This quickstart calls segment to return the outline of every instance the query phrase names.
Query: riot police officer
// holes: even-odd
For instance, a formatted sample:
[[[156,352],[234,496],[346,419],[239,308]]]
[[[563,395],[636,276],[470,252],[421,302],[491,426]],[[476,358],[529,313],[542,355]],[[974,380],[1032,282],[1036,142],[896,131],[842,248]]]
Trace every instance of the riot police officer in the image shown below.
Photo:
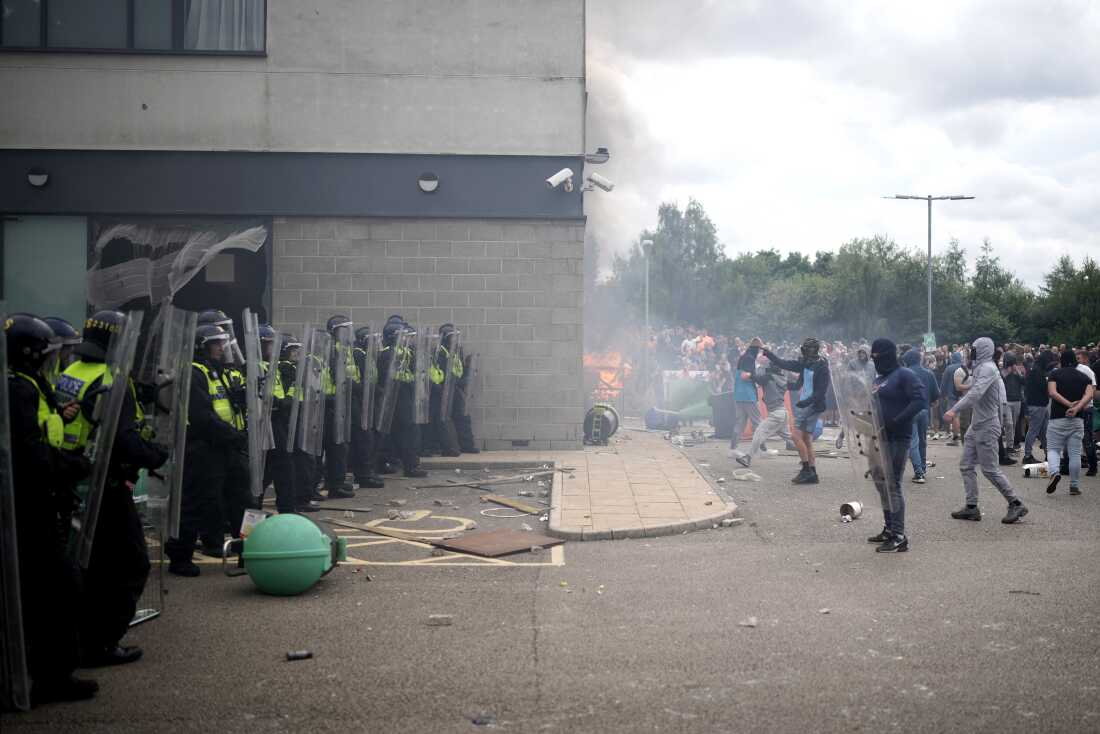
[[[372,337],[370,325],[358,327],[355,332],[355,345],[353,352],[355,362],[360,378],[353,391],[353,406],[351,440],[349,459],[350,467],[360,488],[384,488],[384,481],[374,470],[376,460],[375,451],[377,444],[377,437],[374,428],[374,415],[366,416],[367,429],[362,427],[364,421],[362,414],[364,390],[375,390],[378,382],[378,368],[376,363],[367,361],[369,342]]]
[[[64,448],[73,451],[84,451],[94,432],[93,413],[96,402],[94,396],[101,388],[124,389],[123,402],[116,429],[108,476],[103,492],[89,564],[83,575],[84,602],[81,614],[82,667],[92,667],[130,663],[139,659],[143,653],[139,647],[119,645],[135,614],[150,571],[150,563],[141,518],[133,501],[132,486],[138,481],[140,469],[158,469],[167,459],[167,454],[143,438],[144,417],[133,384],[128,376],[125,384],[114,386],[106,359],[111,336],[121,331],[127,317],[118,311],[104,310],[96,313],[84,323],[84,340],[73,350],[77,359],[62,372],[58,381],[57,394],[62,401],[74,401],[81,406],[80,411],[64,430]]]
[[[57,317],[46,317],[42,320],[50,327],[55,337],[60,343],[60,348],[47,361],[45,372],[48,379],[55,387],[60,374],[75,358],[73,352],[76,346],[81,343],[81,337],[71,323],[64,319]]]
[[[196,328],[195,349],[188,409],[189,422],[182,488],[180,530],[178,538],[169,539],[165,549],[170,561],[169,571],[177,575],[191,577],[199,575],[200,569],[191,561],[196,541],[201,536],[205,555],[221,556],[225,525],[220,510],[230,462],[247,448],[247,438],[235,409],[229,399],[223,369],[224,353],[229,347],[230,335],[219,326],[208,324]]]
[[[47,323],[30,315],[10,315],[3,325],[9,362],[8,380],[12,465],[21,602],[28,671],[32,680],[31,699],[35,706],[53,701],[88,699],[99,690],[95,681],[77,679],[72,675],[78,663],[78,576],[76,566],[68,559],[58,530],[59,504],[71,504],[72,487],[89,473],[89,462],[80,454],[63,451],[64,425],[52,389],[42,371],[46,358],[60,346]],[[70,418],[76,413],[77,405],[66,409]]]
[[[432,453],[440,453],[444,456],[452,457],[460,455],[460,449],[450,408],[453,407],[453,401],[448,407],[447,415],[442,415],[444,384],[449,377],[455,383],[463,377],[464,367],[460,351],[455,343],[457,331],[453,324],[447,323],[439,328],[440,341],[431,369],[430,378],[432,385],[430,397],[430,421],[427,431],[428,437],[422,440],[427,450]]]
[[[328,499],[355,498],[354,487],[346,481],[350,436],[340,437],[336,424],[337,414],[336,402],[340,398],[335,380],[338,368],[343,370],[345,380],[359,383],[359,371],[352,354],[341,341],[351,335],[345,333],[352,328],[352,321],[344,315],[333,315],[327,320],[326,329],[332,337],[332,348],[329,362],[325,369],[323,383],[325,394],[325,426],[323,435],[325,476],[325,484]],[[350,410],[351,406],[345,403],[344,408]]]
[[[415,356],[411,347],[398,345],[398,331],[409,329],[409,325],[398,317],[392,317],[383,330],[384,351],[380,355],[380,362],[384,365],[387,360],[393,360],[395,364],[395,378],[398,383],[395,410],[389,436],[391,447],[400,459],[405,477],[418,478],[427,476],[427,472],[419,468],[420,427],[415,423],[415,375],[414,370]]]

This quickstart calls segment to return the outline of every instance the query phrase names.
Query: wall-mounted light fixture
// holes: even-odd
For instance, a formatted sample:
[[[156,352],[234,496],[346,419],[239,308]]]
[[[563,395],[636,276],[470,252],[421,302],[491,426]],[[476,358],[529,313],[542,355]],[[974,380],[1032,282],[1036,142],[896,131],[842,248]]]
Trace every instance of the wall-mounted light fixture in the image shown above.
[[[421,173],[417,180],[418,186],[423,193],[433,193],[439,188],[439,180],[437,175],[431,172]]]
[[[44,169],[37,167],[32,167],[27,173],[27,180],[30,185],[37,188],[41,188],[47,185],[49,178],[49,173]]]

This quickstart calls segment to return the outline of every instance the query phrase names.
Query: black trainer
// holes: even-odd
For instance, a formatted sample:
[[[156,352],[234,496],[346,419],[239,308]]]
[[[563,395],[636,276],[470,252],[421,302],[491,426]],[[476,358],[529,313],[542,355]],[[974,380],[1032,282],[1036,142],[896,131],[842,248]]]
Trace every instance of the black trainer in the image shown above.
[[[341,486],[328,490],[327,499],[352,499],[356,496],[354,491]]]
[[[1024,464],[1031,464],[1040,463],[1035,457],[1030,454],[1026,454],[1021,461]]]
[[[978,521],[982,520],[982,515],[978,507],[969,507],[967,506],[951,513],[952,518],[961,520]]]
[[[403,471],[403,476],[409,478],[423,478],[428,476],[428,472],[419,468],[414,469]]]
[[[1061,478],[1061,474],[1054,474],[1048,483],[1046,490],[1046,494],[1051,494],[1055,492]]]
[[[792,484],[801,484],[805,483],[808,477],[809,473],[808,467],[803,466],[798,473],[791,481]]]
[[[877,535],[867,538],[867,542],[875,544],[881,544],[893,536],[885,526]]]
[[[1009,505],[1007,513],[1001,522],[1005,524],[1014,524],[1023,517],[1028,514],[1028,508],[1021,503]]]
[[[808,471],[807,478],[801,483],[806,484],[819,484],[820,481],[814,466],[811,466]]]
[[[906,536],[902,534],[892,534],[889,538],[875,549],[877,553],[899,553],[908,551],[908,540]]]
[[[736,461],[742,466],[747,468],[751,466],[751,458],[747,455],[741,455],[736,458]]]
[[[1081,491],[1079,487],[1071,485],[1069,489],[1069,494],[1077,496],[1077,495],[1081,495]]]

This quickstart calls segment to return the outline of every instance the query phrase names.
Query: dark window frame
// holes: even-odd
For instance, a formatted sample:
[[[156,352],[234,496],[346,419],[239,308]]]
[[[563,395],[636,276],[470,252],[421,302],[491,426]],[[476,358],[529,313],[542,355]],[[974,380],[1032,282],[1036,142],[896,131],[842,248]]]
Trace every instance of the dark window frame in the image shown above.
[[[269,27],[268,14],[268,0],[263,0],[264,29],[262,49],[253,51],[216,50],[204,49],[183,49],[185,15],[184,10],[184,0],[172,0],[172,22],[171,34],[173,47],[169,49],[146,49],[134,48],[135,38],[135,0],[127,0],[127,48],[52,47],[48,45],[48,12],[49,0],[41,0],[39,9],[40,13],[39,46],[0,46],[0,53],[12,52],[17,53],[56,53],[145,55],[266,57]],[[2,37],[3,21],[3,14],[0,12],[0,37]]]

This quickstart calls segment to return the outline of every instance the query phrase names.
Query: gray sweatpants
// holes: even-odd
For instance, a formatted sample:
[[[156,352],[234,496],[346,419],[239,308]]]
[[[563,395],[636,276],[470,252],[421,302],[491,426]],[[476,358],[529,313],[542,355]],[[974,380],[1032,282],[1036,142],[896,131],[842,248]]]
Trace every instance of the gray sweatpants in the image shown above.
[[[1001,433],[1001,427],[998,421],[989,421],[979,424],[972,424],[965,435],[963,451],[959,466],[963,481],[967,505],[978,505],[978,492],[976,466],[980,466],[983,475],[1002,495],[1010,503],[1018,498],[999,465],[998,439]]]
[[[779,407],[769,412],[756,428],[753,435],[749,457],[755,457],[767,439],[777,435],[784,437],[787,441],[791,440],[787,421],[788,417],[786,407]]]
[[[1021,401],[1009,401],[1007,404],[1008,407],[1005,422],[1003,428],[1004,444],[1006,449],[1011,449],[1015,446],[1016,424],[1017,419],[1020,413]]]
[[[1036,439],[1045,444],[1045,434],[1049,417],[1049,408],[1046,406],[1036,406],[1028,405],[1026,409],[1028,420],[1028,429],[1025,438],[1025,456],[1034,456],[1032,452]]]
[[[754,431],[760,426],[762,419],[759,409],[758,404],[754,402],[741,402],[739,401],[735,403],[736,409],[732,430],[730,448],[736,450],[747,422],[751,422]]]
[[[1084,437],[1084,425],[1081,417],[1065,417],[1050,420],[1047,427],[1047,453],[1048,471],[1051,477],[1059,473],[1061,456],[1064,452],[1068,454],[1068,462],[1071,487],[1078,487],[1081,467],[1081,459],[1082,441]]]

